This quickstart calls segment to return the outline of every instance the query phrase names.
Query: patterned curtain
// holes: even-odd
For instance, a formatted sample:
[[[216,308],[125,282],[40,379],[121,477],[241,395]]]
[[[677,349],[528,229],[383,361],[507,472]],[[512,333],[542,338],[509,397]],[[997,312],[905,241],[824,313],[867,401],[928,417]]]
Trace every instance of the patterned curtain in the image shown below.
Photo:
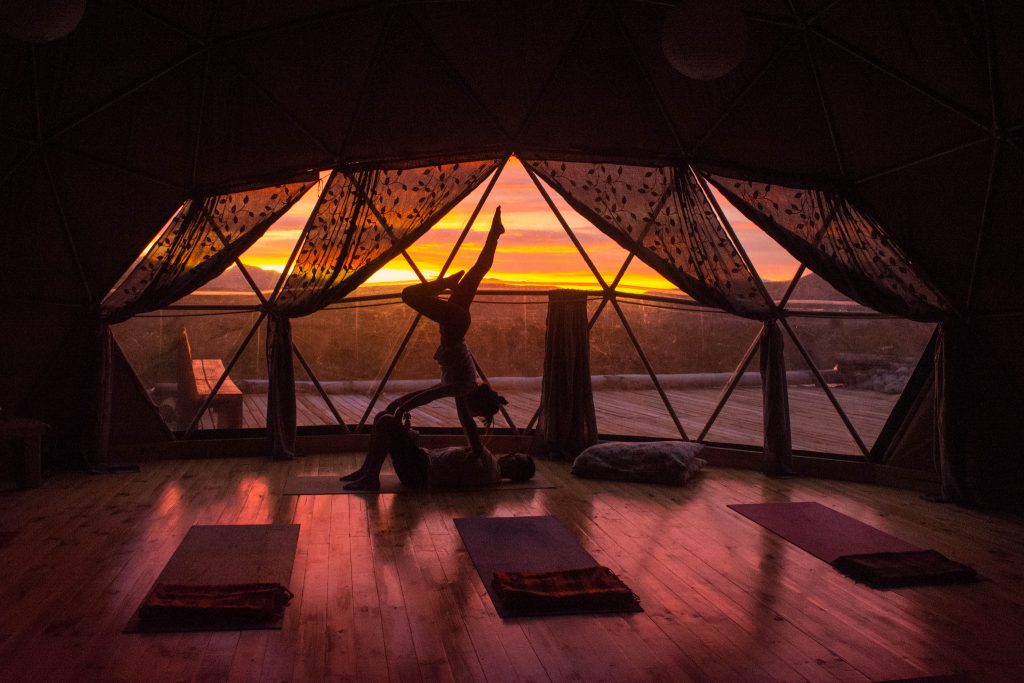
[[[940,294],[924,281],[898,246],[889,239],[878,225],[846,200],[832,193],[735,179],[709,174],[708,179],[731,203],[784,247],[797,259],[851,299],[880,312],[920,321],[937,321],[944,318],[946,307]]]
[[[939,360],[948,357],[947,344],[960,335],[950,331],[957,327],[941,294],[929,285],[898,246],[890,240],[879,225],[842,197],[828,192],[756,182],[708,174],[708,178],[735,206],[797,258],[839,291],[855,301],[878,311],[918,321],[941,322]],[[952,418],[963,405],[957,405],[958,382],[951,378],[955,369],[944,361],[936,364],[936,418],[938,422],[937,458],[943,499],[960,502],[969,500],[963,454],[958,447]]]
[[[559,289],[549,295],[545,340],[545,350],[541,397],[536,433],[531,449],[533,455],[571,461],[589,446],[597,443],[597,428],[591,381],[589,335],[586,292]]]
[[[309,314],[341,299],[361,284],[377,270],[414,242],[483,181],[498,165],[499,159],[406,169],[366,170],[333,173],[305,230],[305,236],[284,286],[274,302],[276,310],[293,317]]]
[[[286,380],[293,374],[290,318],[308,315],[342,299],[421,236],[483,181],[499,164],[501,160],[484,160],[404,169],[378,169],[334,172],[326,185],[295,254],[291,271],[271,304],[270,314],[272,334],[268,335],[269,380],[267,424],[273,458],[293,458],[296,431],[294,383]]]
[[[241,192],[187,200],[171,221],[150,246],[144,255],[102,302],[101,315],[107,323],[121,322],[134,315],[159,309],[187,295],[221,274],[312,186],[313,180],[274,186]]]
[[[701,304],[765,322],[766,329],[761,348],[765,426],[765,472],[771,474],[789,473],[792,454],[787,412],[782,420],[780,410],[789,405],[782,337],[774,321],[777,314],[775,304],[767,298],[726,231],[691,167],[656,167],[553,161],[524,161],[571,205],[603,232]]]
[[[527,161],[527,165],[548,183],[577,211],[619,244],[700,303],[749,318],[764,319],[770,316],[772,307],[760,290],[753,274],[741,257],[702,190],[694,173],[687,167],[655,167],[551,161]]]
[[[160,309],[187,295],[221,274],[313,185],[313,181],[303,181],[232,193],[187,200],[130,271],[102,301],[100,313],[101,320],[96,345],[99,355],[96,410],[89,442],[84,448],[88,465],[94,465],[106,458],[112,417],[112,348],[115,343],[109,325],[124,321],[135,315]]]

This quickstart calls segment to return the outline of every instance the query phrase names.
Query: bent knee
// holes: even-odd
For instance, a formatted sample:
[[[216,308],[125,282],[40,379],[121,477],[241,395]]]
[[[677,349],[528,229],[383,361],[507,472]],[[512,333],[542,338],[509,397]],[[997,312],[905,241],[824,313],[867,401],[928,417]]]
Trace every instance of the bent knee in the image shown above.
[[[376,415],[374,419],[374,427],[389,428],[401,425],[400,420],[394,415],[385,411],[382,411]]]

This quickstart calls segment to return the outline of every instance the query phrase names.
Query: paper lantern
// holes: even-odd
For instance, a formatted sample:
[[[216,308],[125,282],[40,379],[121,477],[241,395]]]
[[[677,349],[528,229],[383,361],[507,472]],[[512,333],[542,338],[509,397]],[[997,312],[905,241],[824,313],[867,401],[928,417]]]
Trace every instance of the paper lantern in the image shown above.
[[[698,80],[710,80],[722,77],[734,69],[742,60],[745,53],[746,35],[746,23],[738,4],[735,0],[681,0],[666,15],[662,36],[662,45],[665,56],[671,66],[685,76]]]
[[[66,36],[77,27],[83,16],[86,4],[85,0],[2,0],[0,4],[0,31],[20,41],[36,43],[50,42]]]

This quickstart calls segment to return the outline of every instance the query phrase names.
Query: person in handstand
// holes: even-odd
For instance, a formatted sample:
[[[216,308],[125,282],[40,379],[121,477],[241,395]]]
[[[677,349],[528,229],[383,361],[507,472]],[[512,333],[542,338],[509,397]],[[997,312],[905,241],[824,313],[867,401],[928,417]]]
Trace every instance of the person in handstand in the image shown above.
[[[429,388],[407,394],[395,400],[375,417],[370,447],[362,467],[340,479],[350,482],[344,487],[349,490],[379,490],[379,474],[387,454],[391,454],[396,473],[405,486],[424,487],[429,483],[438,486],[472,486],[496,483],[501,479],[526,480],[533,476],[534,465],[527,455],[514,454],[497,459],[483,446],[474,418],[479,416],[488,427],[494,416],[507,401],[480,379],[465,339],[471,321],[469,309],[481,282],[493,263],[498,239],[504,231],[498,206],[483,248],[476,262],[469,271],[409,286],[402,293],[403,302],[439,325],[440,344],[434,356],[441,369],[441,382]],[[446,397],[454,398],[459,419],[469,446],[428,451],[416,445],[415,432],[401,423],[413,409]],[[438,296],[448,290],[452,292],[446,300]]]

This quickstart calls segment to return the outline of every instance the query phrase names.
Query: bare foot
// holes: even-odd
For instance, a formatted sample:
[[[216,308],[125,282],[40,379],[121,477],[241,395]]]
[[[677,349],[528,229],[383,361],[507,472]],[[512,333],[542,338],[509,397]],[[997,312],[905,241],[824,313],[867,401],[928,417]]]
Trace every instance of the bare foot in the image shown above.
[[[379,477],[366,475],[345,485],[343,488],[349,491],[376,491],[380,489]]]
[[[362,467],[346,475],[341,476],[340,479],[342,481],[353,481],[361,478],[366,475]]]
[[[491,234],[496,235],[504,234],[505,230],[501,220],[501,207],[498,206],[495,212],[490,230]]]

